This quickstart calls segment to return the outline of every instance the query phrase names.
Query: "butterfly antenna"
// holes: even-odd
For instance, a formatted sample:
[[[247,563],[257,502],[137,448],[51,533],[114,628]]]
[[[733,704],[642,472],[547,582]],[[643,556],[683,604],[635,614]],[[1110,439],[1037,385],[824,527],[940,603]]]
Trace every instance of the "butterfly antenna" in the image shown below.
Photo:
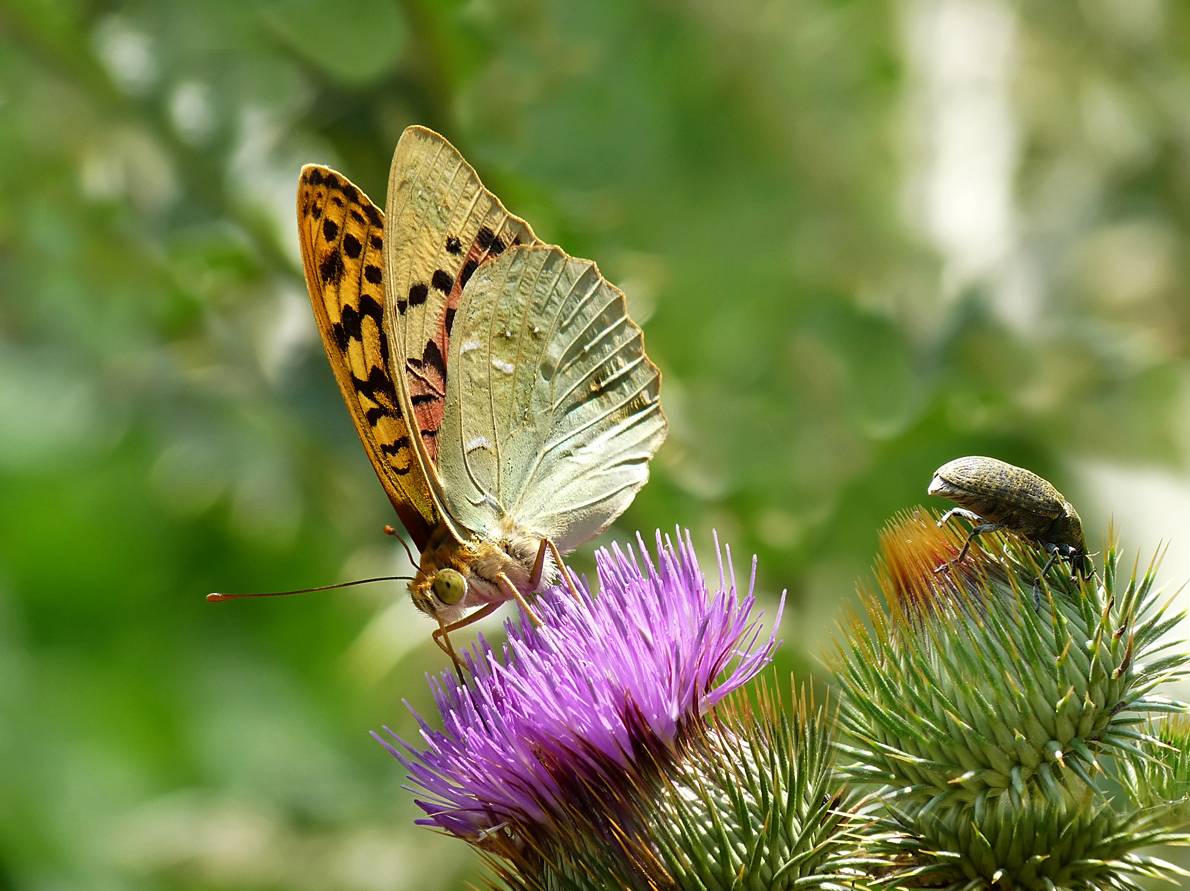
[[[388,535],[398,538],[405,550],[410,561],[411,565],[415,566],[419,565],[408,545],[404,538],[401,537],[396,529],[390,525],[386,525],[383,531]]]
[[[279,592],[253,593],[236,593],[232,594],[215,592],[206,596],[207,602],[220,602],[235,599],[284,596],[341,588],[382,581],[399,580],[411,581],[411,577],[403,576],[387,576],[383,577],[376,577],[322,586],[296,590]]]

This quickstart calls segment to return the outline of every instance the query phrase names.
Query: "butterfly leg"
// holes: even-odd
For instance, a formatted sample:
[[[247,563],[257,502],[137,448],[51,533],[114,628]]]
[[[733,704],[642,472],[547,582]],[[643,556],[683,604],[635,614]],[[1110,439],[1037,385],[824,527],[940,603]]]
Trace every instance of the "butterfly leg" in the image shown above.
[[[465,683],[463,675],[463,664],[456,654],[449,640],[449,632],[461,629],[487,616],[499,608],[501,602],[494,602],[485,605],[480,609],[449,625],[442,625],[431,634],[436,645],[451,658],[459,675],[460,682]]]
[[[432,635],[433,642],[450,658],[455,669],[459,680],[460,686],[465,686],[464,666],[455,652],[450,642],[446,626],[440,626],[439,629],[435,630]]]
[[[530,576],[530,584],[535,590],[540,583],[544,570],[544,562],[547,546],[551,553],[560,574],[565,581],[570,592],[575,601],[581,603],[580,596],[567,568],[563,562],[559,551],[552,539],[543,538],[540,545],[538,554]]]
[[[521,593],[511,582],[505,573],[502,572],[497,574],[496,579],[499,586],[508,599],[515,599],[536,627],[541,627],[544,623],[536,614],[532,609]]]

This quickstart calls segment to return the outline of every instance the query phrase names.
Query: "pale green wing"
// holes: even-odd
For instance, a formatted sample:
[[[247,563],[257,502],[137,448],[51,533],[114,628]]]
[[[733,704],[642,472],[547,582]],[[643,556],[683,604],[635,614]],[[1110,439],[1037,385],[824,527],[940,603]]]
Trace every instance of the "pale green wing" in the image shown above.
[[[559,247],[516,247],[477,269],[463,294],[454,323],[439,458],[448,512],[467,529],[492,536],[504,529],[509,519],[520,528],[552,539],[565,552],[604,530],[625,508],[648,477],[648,463],[665,437],[667,424],[658,399],[660,373],[644,354],[642,332],[627,316],[623,294],[601,277],[593,262],[568,257]]]
[[[527,223],[507,211],[493,193],[484,188],[475,171],[443,136],[419,126],[405,130],[393,155],[388,189],[385,234],[384,286],[388,309],[385,316],[405,417],[414,419],[413,443],[426,476],[437,493],[442,485],[437,473],[439,428],[442,421],[452,328],[462,291],[475,271],[514,245],[540,243]]]

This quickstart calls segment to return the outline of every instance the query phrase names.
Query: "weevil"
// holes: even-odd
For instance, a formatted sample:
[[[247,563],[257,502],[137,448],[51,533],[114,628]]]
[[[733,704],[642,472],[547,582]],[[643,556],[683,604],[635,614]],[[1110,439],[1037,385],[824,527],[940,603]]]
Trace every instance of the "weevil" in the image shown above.
[[[954,563],[964,560],[973,538],[984,533],[1006,530],[1041,546],[1050,556],[1041,572],[1042,578],[1059,556],[1069,561],[1074,575],[1086,578],[1088,561],[1081,521],[1075,509],[1051,483],[1030,471],[990,457],[970,456],[952,460],[935,471],[927,494],[944,496],[959,505],[946,513],[939,521],[940,526],[956,515],[975,523]],[[1040,577],[1034,585],[1034,602],[1039,604]]]

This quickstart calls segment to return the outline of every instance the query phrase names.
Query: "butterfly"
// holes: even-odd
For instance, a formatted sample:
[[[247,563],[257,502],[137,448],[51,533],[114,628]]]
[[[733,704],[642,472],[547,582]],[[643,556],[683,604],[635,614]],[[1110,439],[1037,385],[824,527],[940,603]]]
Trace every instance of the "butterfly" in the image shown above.
[[[644,353],[642,331],[627,316],[624,294],[601,277],[595,265],[539,240],[528,223],[508,212],[446,138],[416,125],[404,131],[393,156],[384,213],[344,176],[326,167],[308,164],[301,172],[296,203],[304,272],[321,337],[345,402],[374,469],[410,539],[422,553],[409,589],[415,605],[440,623],[433,639],[454,657],[445,634],[515,599],[534,617],[524,598],[555,582],[561,570],[561,556],[602,531],[623,512],[648,477],[648,464],[663,440],[668,426],[659,401],[660,372]]]

